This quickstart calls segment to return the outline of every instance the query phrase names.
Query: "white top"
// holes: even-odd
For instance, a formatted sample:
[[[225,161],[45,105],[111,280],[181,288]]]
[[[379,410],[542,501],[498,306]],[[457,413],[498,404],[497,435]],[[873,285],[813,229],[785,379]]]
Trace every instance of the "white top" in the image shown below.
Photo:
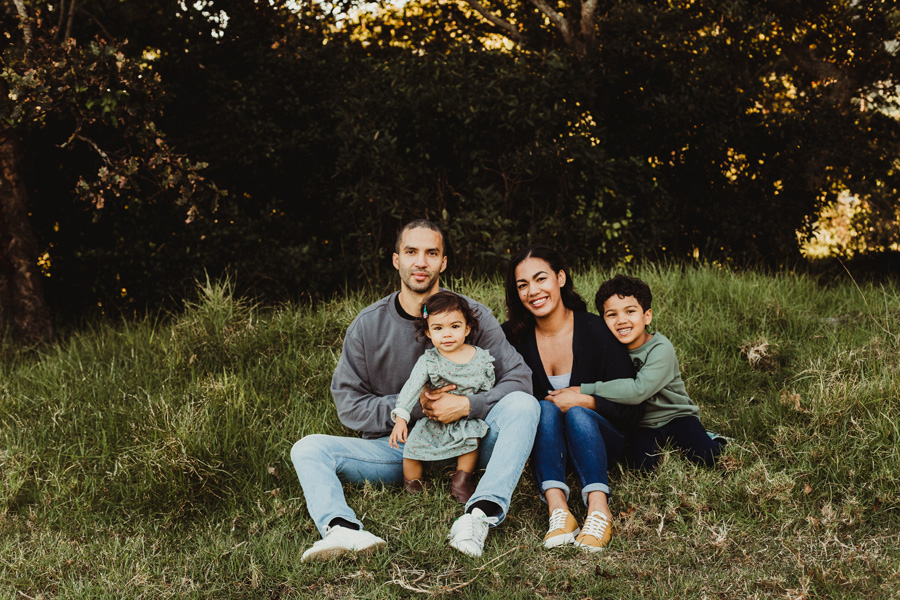
[[[571,376],[571,372],[566,374],[552,376],[550,375],[547,376],[550,383],[554,390],[563,389],[561,388],[569,387]]]

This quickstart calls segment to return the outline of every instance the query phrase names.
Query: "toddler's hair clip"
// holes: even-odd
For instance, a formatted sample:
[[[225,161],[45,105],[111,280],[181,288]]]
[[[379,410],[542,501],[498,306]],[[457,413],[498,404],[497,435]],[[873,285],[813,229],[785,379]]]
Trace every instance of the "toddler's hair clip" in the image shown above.
[[[428,312],[426,304],[423,303],[422,307],[422,311],[423,317],[427,319],[428,317]]]

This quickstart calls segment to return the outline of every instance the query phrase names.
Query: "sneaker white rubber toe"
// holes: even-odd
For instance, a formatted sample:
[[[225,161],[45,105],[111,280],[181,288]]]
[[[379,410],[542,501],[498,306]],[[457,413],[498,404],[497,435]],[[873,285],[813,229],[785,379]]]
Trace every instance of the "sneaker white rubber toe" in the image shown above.
[[[385,540],[364,530],[356,530],[340,526],[326,527],[323,538],[315,543],[302,554],[301,562],[316,560],[328,560],[349,552],[365,552],[373,550],[386,544]]]

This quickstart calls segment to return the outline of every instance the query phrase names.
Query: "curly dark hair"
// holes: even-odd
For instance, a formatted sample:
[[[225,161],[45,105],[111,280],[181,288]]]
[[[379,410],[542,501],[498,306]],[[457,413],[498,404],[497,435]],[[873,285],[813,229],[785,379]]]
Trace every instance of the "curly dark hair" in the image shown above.
[[[599,314],[603,315],[603,305],[611,296],[615,295],[621,298],[632,296],[637,300],[644,312],[651,308],[652,298],[652,294],[649,286],[639,278],[619,274],[614,277],[602,283],[598,289],[595,298],[595,305]]]
[[[468,338],[476,334],[479,330],[479,322],[467,299],[455,293],[445,290],[441,290],[429,297],[422,306],[420,314],[415,320],[416,337],[419,341],[427,338],[428,326],[427,317],[456,310],[461,312],[466,323],[470,328]]]
[[[533,327],[535,322],[533,314],[525,307],[518,294],[515,271],[519,264],[529,258],[537,258],[546,262],[554,273],[565,272],[566,276],[566,281],[560,291],[562,301],[564,306],[574,311],[587,311],[586,303],[574,289],[574,279],[561,254],[548,246],[540,245],[535,245],[519,251],[511,259],[508,265],[505,280],[506,304],[510,338],[518,342],[522,333],[529,327]]]

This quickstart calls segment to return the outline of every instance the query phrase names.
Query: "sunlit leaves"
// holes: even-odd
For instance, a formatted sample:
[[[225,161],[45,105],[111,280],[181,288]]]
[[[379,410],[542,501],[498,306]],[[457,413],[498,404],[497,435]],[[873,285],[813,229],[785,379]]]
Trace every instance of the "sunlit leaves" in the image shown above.
[[[220,192],[200,174],[205,165],[177,153],[167,144],[165,134],[157,130],[155,122],[161,115],[163,90],[159,77],[144,60],[127,57],[120,45],[98,38],[80,44],[70,37],[61,44],[56,43],[52,32],[37,26],[28,62],[11,53],[4,54],[2,77],[9,89],[9,110],[5,119],[6,126],[24,130],[45,125],[50,121],[68,123],[70,130],[68,138],[60,141],[61,147],[72,149],[78,147],[94,156],[96,172],[82,174],[74,191],[97,208],[124,197],[136,197],[147,202],[160,195],[166,195],[179,204],[188,204],[188,220],[196,213],[198,202],[210,200],[214,203]]]

